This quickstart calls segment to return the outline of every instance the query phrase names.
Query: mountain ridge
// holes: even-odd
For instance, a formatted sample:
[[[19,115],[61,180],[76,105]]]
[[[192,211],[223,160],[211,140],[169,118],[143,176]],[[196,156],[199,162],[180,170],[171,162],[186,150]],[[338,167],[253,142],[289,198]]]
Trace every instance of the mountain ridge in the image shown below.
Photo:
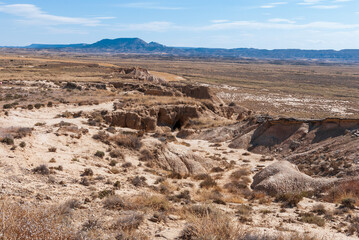
[[[51,49],[64,51],[87,52],[100,52],[146,54],[164,54],[187,57],[205,57],[228,58],[248,58],[271,59],[312,59],[325,60],[348,61],[359,61],[359,49],[327,50],[313,50],[291,49],[275,49],[271,50],[251,48],[235,48],[231,49],[219,48],[177,47],[169,47],[156,42],[150,42],[148,43],[139,38],[117,38],[115,39],[103,39],[91,44],[79,43],[81,44],[33,44],[20,48],[33,49]]]

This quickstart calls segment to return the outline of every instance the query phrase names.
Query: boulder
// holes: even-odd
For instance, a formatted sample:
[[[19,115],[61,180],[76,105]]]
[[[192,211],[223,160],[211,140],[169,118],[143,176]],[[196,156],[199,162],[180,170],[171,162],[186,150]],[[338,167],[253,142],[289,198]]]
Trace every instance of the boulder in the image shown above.
[[[177,134],[176,137],[185,139],[195,133],[195,130],[191,129],[184,129],[180,130]]]
[[[321,178],[313,178],[299,171],[297,167],[287,161],[280,161],[270,165],[262,170],[253,177],[253,182],[250,187],[254,190],[266,192],[268,194],[274,196],[278,194],[285,193],[299,193],[305,191],[312,191],[320,189],[334,183],[334,180],[332,180]]]

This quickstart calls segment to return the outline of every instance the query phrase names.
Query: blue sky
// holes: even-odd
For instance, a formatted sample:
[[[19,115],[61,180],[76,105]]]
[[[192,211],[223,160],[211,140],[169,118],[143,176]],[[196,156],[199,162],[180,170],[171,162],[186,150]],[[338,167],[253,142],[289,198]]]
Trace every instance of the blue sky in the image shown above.
[[[138,37],[148,41],[155,41],[170,46],[212,47],[231,48],[248,47],[272,49],[279,48],[330,49],[359,48],[359,0],[223,0],[183,0],[179,1],[169,0],[138,1],[112,0],[0,0],[0,29],[1,33],[0,46],[19,46],[34,43],[92,43],[104,38]]]

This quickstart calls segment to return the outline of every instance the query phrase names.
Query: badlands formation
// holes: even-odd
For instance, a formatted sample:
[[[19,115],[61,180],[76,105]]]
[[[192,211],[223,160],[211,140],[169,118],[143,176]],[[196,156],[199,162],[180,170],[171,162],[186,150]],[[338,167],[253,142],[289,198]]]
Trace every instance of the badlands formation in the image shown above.
[[[254,112],[235,103],[222,100],[211,86],[166,79],[140,68],[111,67],[112,74],[118,79],[102,81],[82,81],[54,80],[37,80],[15,77],[3,81],[0,89],[2,108],[0,115],[0,176],[1,182],[0,239],[234,239],[357,239],[359,235],[359,120],[335,118],[318,120],[278,118]],[[54,63],[40,63],[37,68],[51,69]],[[23,61],[13,61],[8,64],[25,67]],[[61,67],[71,69],[71,63],[62,63]]]

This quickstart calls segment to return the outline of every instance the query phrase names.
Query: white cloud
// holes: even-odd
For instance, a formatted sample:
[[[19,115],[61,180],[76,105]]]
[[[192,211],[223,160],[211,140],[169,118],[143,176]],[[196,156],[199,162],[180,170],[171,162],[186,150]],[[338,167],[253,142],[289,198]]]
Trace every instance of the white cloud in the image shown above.
[[[345,24],[334,22],[314,22],[303,24],[286,23],[278,22],[267,22],[245,21],[234,21],[232,22],[222,23],[218,24],[214,24],[197,28],[197,30],[224,30],[247,29],[254,29],[258,30],[263,29],[271,29],[292,30],[303,29],[324,30],[336,30],[355,29],[359,29],[359,24]]]
[[[151,2],[136,2],[134,3],[122,4],[118,6],[124,7],[131,8],[150,9],[157,10],[181,10],[184,8],[178,7],[171,7],[158,5],[157,3]]]
[[[92,26],[96,26],[100,25],[100,21],[96,19],[81,18],[67,17],[52,15],[46,13],[36,6],[31,4],[14,4],[10,5],[0,5],[0,12],[6,13],[24,18],[23,20],[20,20],[20,22],[29,24],[48,25],[55,25],[68,24],[77,25]]]
[[[96,17],[93,19],[106,20],[116,19],[116,17]]]
[[[311,6],[311,8],[320,9],[325,9],[323,10],[330,9],[336,9],[342,7],[338,5],[313,5],[315,6]]]
[[[223,20],[213,20],[210,22],[215,23],[222,23],[229,22],[229,20],[227,20],[221,19]]]
[[[345,24],[334,22],[312,22],[304,24],[298,24],[291,20],[285,19],[269,19],[268,22],[246,21],[230,21],[214,23],[208,25],[198,26],[185,26],[177,25],[173,23],[169,22],[164,22],[158,21],[145,23],[133,24],[124,24],[118,25],[115,30],[120,31],[143,31],[162,32],[170,30],[189,31],[211,31],[246,30],[261,30],[265,29],[292,30],[311,30],[315,31],[336,30],[359,30],[359,24]]]
[[[289,3],[287,2],[275,2],[271,3],[271,5],[284,5]]]
[[[335,0],[332,2],[349,2],[353,0],[351,0]]]
[[[297,22],[291,20],[279,18],[274,18],[272,19],[267,20],[270,22],[277,23],[288,23],[292,24]]]
[[[324,0],[304,0],[304,1],[297,4],[302,5],[312,5],[317,4],[322,2]]]
[[[287,2],[274,2],[272,3],[267,4],[269,5],[264,5],[260,6],[260,8],[269,9],[269,8],[273,8],[279,5],[284,5],[289,3]]]

